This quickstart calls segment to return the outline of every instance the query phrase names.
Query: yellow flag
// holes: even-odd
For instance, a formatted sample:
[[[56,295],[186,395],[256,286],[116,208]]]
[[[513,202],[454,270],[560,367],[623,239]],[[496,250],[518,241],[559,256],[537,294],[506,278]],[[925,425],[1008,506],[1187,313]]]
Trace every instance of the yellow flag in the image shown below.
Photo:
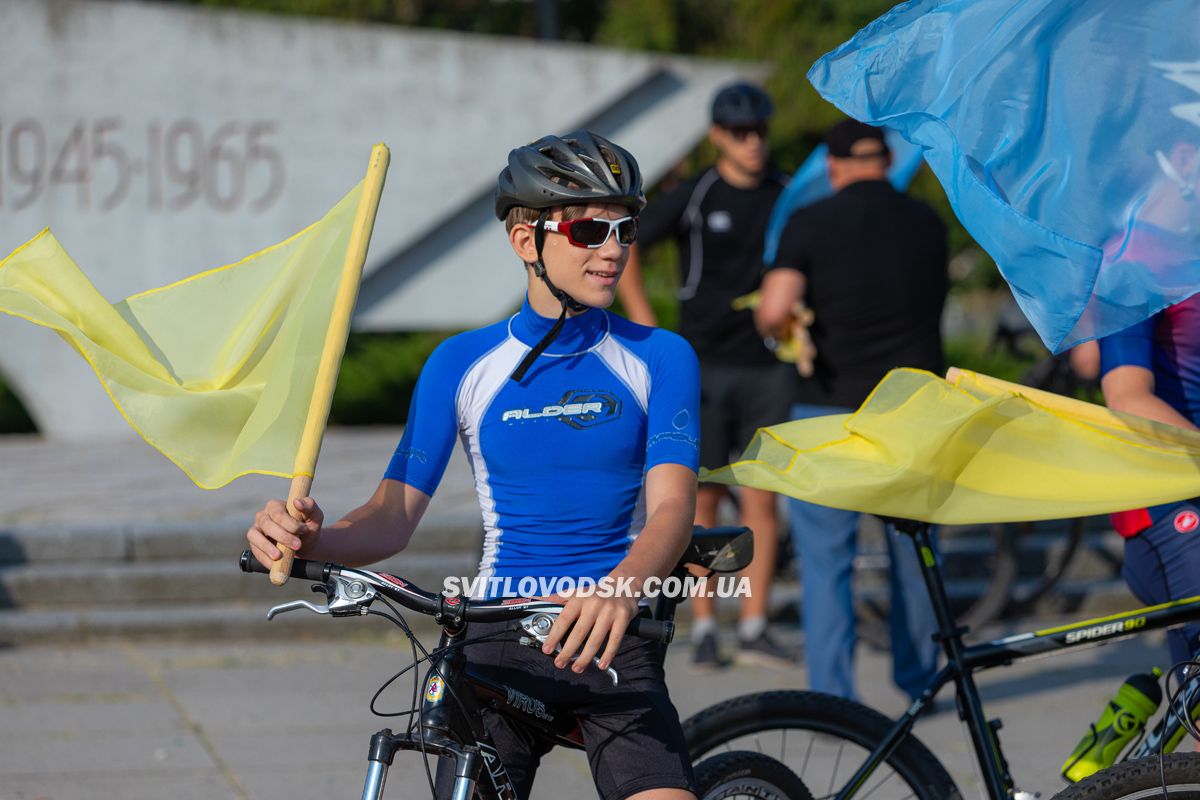
[[[382,171],[374,182],[370,174],[321,220],[283,242],[237,262],[110,304],[100,295],[48,229],[0,262],[0,310],[56,331],[88,361],[115,405],[133,428],[204,488],[217,488],[244,474],[258,473],[288,477],[312,474],[358,285],[382,180]],[[386,171],[386,148],[382,148],[381,162]]]
[[[825,506],[937,523],[958,524],[1063,518],[1124,510],[1200,496],[1200,433],[1110,411],[1102,407],[956,369],[953,383],[923,371],[900,369],[889,372],[856,413],[813,418],[760,429],[738,462],[712,471],[701,471],[701,480],[771,490]]]

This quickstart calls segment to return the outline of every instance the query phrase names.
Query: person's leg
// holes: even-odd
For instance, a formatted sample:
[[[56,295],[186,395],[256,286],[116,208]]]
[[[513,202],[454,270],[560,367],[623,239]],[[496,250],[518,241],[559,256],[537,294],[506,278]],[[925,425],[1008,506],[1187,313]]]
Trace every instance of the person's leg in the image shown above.
[[[937,671],[940,646],[934,638],[938,627],[912,538],[897,531],[890,525],[886,525],[886,536],[890,557],[890,581],[891,603],[889,618],[891,645],[893,660],[893,680],[912,700],[919,696]]]
[[[856,634],[851,582],[857,543],[858,514],[791,499],[788,508],[802,591],[804,646],[810,686],[814,690],[857,700],[854,685],[854,653]]]
[[[701,466],[714,469],[727,463],[734,436],[732,406],[736,381],[730,378],[723,367],[701,364],[700,426],[701,430]],[[693,658],[693,665],[703,668],[721,668],[729,662],[719,652],[714,600],[707,597],[698,596],[691,599]],[[695,524],[705,527],[712,527],[716,524],[719,504],[728,494],[726,487],[715,484],[701,484],[697,492]]]
[[[1123,576],[1133,592],[1143,603],[1154,604],[1200,595],[1200,530],[1189,515],[1200,515],[1200,503],[1186,502],[1173,507],[1152,526],[1126,541]],[[1200,623],[1192,623],[1167,631],[1172,663],[1191,659],[1200,641]]]
[[[692,614],[692,623],[691,640],[694,647],[693,656],[693,665],[704,668],[720,668],[728,665],[728,659],[721,655],[718,643],[718,627],[715,615],[715,601],[711,598],[699,595],[690,599]],[[725,487],[713,484],[707,485],[702,484],[697,492],[695,524],[704,527],[711,527],[715,525],[719,503],[727,494]]]
[[[687,745],[678,714],[669,696],[658,644],[626,636],[612,665],[620,676],[620,683],[614,686],[604,674],[593,668],[571,678],[571,706],[579,721],[597,794],[601,800],[626,800],[631,797],[646,800],[681,800],[692,796],[694,777]]]
[[[789,520],[802,588],[805,651],[810,686],[814,690],[856,699],[854,672],[855,625],[851,581],[857,544],[858,514],[791,499],[788,504]],[[798,405],[792,411],[793,420],[844,412],[844,409]]]
[[[780,645],[766,631],[780,538],[780,525],[777,494],[757,489],[743,488],[739,493],[742,524],[754,533],[754,559],[742,575],[749,581],[750,595],[741,600],[738,630],[739,660],[773,666],[791,666],[799,658],[797,650]],[[791,365],[775,363],[739,368],[735,453],[740,452],[750,443],[758,429],[781,423],[789,419],[797,372]]]
[[[769,608],[770,587],[774,577],[779,539],[778,530],[777,498],[775,493],[746,487],[739,491],[742,524],[753,532],[754,554],[751,564],[741,573],[750,581],[751,595],[741,600],[740,618],[744,621],[759,619],[765,621]]]
[[[740,493],[743,524],[754,532],[754,559],[741,575],[749,581],[750,597],[742,597],[737,635],[738,643],[737,660],[741,663],[772,667],[791,667],[797,664],[800,655],[798,649],[779,642],[767,629],[771,585],[774,581],[779,541],[779,524],[777,510],[777,496],[770,492],[743,488]]]

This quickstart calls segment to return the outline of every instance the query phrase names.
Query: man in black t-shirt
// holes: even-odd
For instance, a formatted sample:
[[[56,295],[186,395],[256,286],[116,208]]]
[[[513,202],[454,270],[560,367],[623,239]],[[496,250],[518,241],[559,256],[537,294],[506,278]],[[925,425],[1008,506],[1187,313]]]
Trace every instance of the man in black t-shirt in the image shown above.
[[[794,304],[802,299],[816,316],[809,330],[817,353],[812,377],[801,381],[793,420],[856,410],[890,368],[913,367],[940,373],[944,367],[939,322],[948,287],[946,228],[931,208],[896,191],[886,179],[891,157],[881,130],[847,119],[829,131],[827,169],[836,195],[799,210],[789,221],[781,237],[776,260],[763,279],[763,297],[755,318],[761,333],[785,338]],[[850,577],[856,548],[858,514],[791,500],[789,513],[802,584],[807,659],[812,689],[854,698],[854,659],[855,631]],[[932,638],[936,625],[912,545],[889,527],[886,535],[891,556],[893,680],[914,699],[935,671],[938,649]]]
[[[758,87],[739,82],[721,89],[714,98],[709,136],[719,152],[717,163],[700,175],[682,182],[649,204],[640,216],[639,239],[619,287],[622,304],[635,322],[657,324],[641,285],[637,251],[672,236],[678,244],[681,264],[680,333],[692,344],[701,362],[701,465],[710,469],[725,465],[748,444],[757,428],[786,421],[793,395],[796,369],[777,360],[756,331],[751,310],[733,310],[733,300],[760,288],[764,235],[771,210],[787,179],[768,165],[768,124],[774,108],[768,95]],[[766,632],[766,615],[778,541],[776,495],[761,490],[742,489],[738,497],[742,522],[754,531],[755,557],[747,571],[752,595],[742,601],[738,630],[738,660],[771,665],[794,664],[799,654],[774,641]],[[695,597],[693,635],[696,665],[716,668],[726,663],[718,651],[713,600]],[[696,524],[713,526],[725,487],[701,484],[697,499]]]

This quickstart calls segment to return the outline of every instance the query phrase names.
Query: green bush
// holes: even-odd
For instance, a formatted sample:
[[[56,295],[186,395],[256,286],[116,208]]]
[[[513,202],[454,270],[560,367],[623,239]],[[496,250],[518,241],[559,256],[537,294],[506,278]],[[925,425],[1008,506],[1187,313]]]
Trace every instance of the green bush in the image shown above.
[[[424,363],[437,345],[452,334],[422,332],[418,333],[352,333],[348,341],[333,399],[329,423],[341,425],[403,424],[406,419],[413,390]]]
[[[1048,354],[1043,350],[1035,354],[1023,355],[1015,354],[1004,348],[994,347],[986,337],[960,337],[945,340],[943,345],[947,365],[970,370],[1011,382],[1017,383],[1028,370],[1041,358]]]

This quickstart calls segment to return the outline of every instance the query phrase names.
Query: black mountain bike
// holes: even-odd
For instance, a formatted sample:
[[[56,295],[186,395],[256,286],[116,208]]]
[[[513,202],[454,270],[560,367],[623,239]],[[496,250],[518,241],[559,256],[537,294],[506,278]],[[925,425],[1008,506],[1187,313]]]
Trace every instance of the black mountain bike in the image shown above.
[[[957,626],[937,559],[933,557],[928,524],[892,519],[900,530],[913,538],[939,629],[938,637],[948,662],[906,712],[895,721],[864,705],[829,695],[804,691],[776,691],[746,695],[724,701],[684,721],[684,729],[693,759],[726,749],[755,750],[774,757],[792,769],[818,798],[869,798],[879,800],[914,797],[923,800],[961,800],[961,794],[943,765],[912,732],[916,719],[929,710],[937,693],[948,684],[954,683],[958,712],[966,724],[989,800],[1033,797],[1016,789],[999,741],[1000,720],[987,720],[973,674],[1030,657],[1103,642],[1200,619],[1200,596],[1045,630],[1024,633],[969,646],[964,643],[965,628]],[[1191,679],[1167,700],[1167,712],[1123,758],[1131,762],[1173,751],[1200,713],[1200,683]],[[1200,774],[1175,766],[1166,781],[1185,780],[1200,786]],[[1087,794],[1089,800],[1163,796],[1161,783],[1156,794]],[[1168,795],[1172,798],[1200,797],[1184,793]],[[1152,758],[1156,772],[1160,760]]]
[[[518,691],[468,663],[465,647],[484,639],[466,639],[469,623],[520,620],[521,643],[540,650],[562,606],[525,597],[483,601],[426,592],[398,576],[296,558],[290,575],[314,582],[313,590],[325,595],[324,606],[297,599],[270,609],[268,617],[301,608],[335,617],[379,615],[400,626],[413,644],[413,663],[387,681],[375,697],[403,675],[413,673],[413,704],[407,730],[398,733],[387,727],[372,736],[362,800],[381,800],[389,767],[398,751],[417,751],[425,757],[430,794],[437,795],[427,756],[451,759],[455,766],[452,800],[516,800],[517,792],[483,723],[479,709],[487,705],[515,720],[532,738],[573,749],[584,749],[581,728],[573,714],[527,693]],[[776,760],[757,752],[733,751],[722,753],[695,765],[697,784],[701,800],[730,800],[741,797],[769,800],[812,800],[802,781]],[[752,535],[744,528],[698,530],[673,574],[682,578],[689,563],[710,574],[742,570],[753,555]],[[659,597],[654,615],[634,617],[626,633],[660,643],[663,657],[673,636],[675,601]],[[395,606],[432,616],[442,630],[437,648],[427,652]],[[239,564],[244,572],[267,572],[246,550]],[[615,685],[621,678],[611,667],[607,672]],[[418,682],[417,668],[426,665],[423,682]],[[371,608],[376,602],[387,609]]]

